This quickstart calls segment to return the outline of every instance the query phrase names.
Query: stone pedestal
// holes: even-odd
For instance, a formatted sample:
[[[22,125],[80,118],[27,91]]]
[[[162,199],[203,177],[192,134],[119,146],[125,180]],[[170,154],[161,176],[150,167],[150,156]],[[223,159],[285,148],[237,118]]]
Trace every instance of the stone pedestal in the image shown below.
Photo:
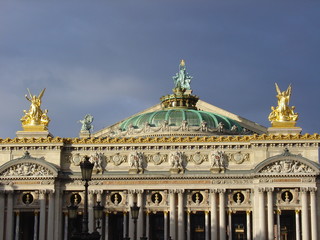
[[[268,129],[268,133],[271,134],[290,134],[292,135],[301,134],[302,128],[298,127],[269,127]]]
[[[80,130],[79,137],[80,138],[89,138],[91,136],[90,131],[86,130],[82,130],[81,132]]]
[[[17,137],[20,138],[42,138],[53,137],[53,135],[48,131],[17,131],[16,134]]]

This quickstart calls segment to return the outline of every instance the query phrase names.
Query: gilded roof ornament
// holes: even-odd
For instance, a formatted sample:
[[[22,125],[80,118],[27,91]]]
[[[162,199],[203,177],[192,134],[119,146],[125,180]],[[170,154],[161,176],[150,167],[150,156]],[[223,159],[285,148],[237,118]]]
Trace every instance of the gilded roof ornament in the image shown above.
[[[278,105],[277,107],[271,107],[272,112],[269,115],[269,121],[271,121],[273,127],[294,127],[298,118],[298,114],[294,113],[295,107],[293,106],[289,106],[292,89],[291,84],[289,86],[286,91],[281,91],[276,82],[275,84],[277,93]]]
[[[179,67],[179,72],[174,76],[173,77],[174,82],[175,86],[175,88],[183,89],[188,90],[190,90],[190,83],[192,79],[192,77],[186,72],[186,68],[185,61],[183,60],[181,60]]]
[[[26,93],[25,98],[31,103],[29,111],[25,110],[24,111],[25,115],[20,119],[21,120],[24,131],[46,131],[49,123],[50,121],[49,117],[47,116],[48,110],[46,110],[42,111],[41,108],[42,98],[46,89],[44,88],[38,96],[34,95],[33,96],[28,88],[29,97]]]

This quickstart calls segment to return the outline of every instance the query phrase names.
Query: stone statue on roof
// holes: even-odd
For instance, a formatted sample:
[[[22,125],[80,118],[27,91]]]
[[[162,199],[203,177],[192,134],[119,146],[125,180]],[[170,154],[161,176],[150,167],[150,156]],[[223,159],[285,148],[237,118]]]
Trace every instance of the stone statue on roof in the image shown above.
[[[181,60],[179,67],[179,72],[174,76],[173,77],[174,82],[175,86],[175,88],[183,89],[188,90],[190,90],[190,83],[192,78],[186,71],[185,61],[183,60]]]
[[[88,114],[86,114],[83,120],[79,120],[79,121],[82,125],[81,130],[81,132],[85,131],[84,132],[88,131],[86,132],[90,132],[90,130],[93,130],[93,126],[92,123],[94,119],[92,115]]]

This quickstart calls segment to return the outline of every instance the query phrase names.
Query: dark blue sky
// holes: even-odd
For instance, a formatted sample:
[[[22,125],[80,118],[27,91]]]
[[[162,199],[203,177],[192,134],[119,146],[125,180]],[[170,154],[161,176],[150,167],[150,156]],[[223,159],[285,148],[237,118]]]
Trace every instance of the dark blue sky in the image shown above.
[[[95,131],[112,124],[159,102],[161,96],[170,93],[173,86],[172,76],[177,72],[180,59],[185,59],[189,74],[194,77],[191,84],[195,94],[205,101],[268,127],[270,124],[267,118],[270,112],[270,107],[276,105],[276,94],[274,83],[278,83],[281,89],[286,89],[291,82],[293,89],[291,104],[295,105],[300,117],[297,125],[303,128],[304,133],[319,132],[320,109],[319,105],[320,47],[320,1],[245,1],[233,0],[227,1],[171,1],[167,0],[155,1],[104,1],[100,0],[92,1],[75,0],[61,1],[12,1],[2,0],[0,4],[0,94],[1,98],[0,107],[1,114],[0,137],[14,137],[16,131],[21,130],[21,124],[19,120],[23,115],[23,110],[29,108],[29,103],[24,97],[28,88],[37,95],[43,88],[47,88],[43,100],[43,108],[48,108],[51,121],[49,128],[53,135],[64,137],[77,137],[81,124],[76,122],[89,112],[95,117],[94,124]]]

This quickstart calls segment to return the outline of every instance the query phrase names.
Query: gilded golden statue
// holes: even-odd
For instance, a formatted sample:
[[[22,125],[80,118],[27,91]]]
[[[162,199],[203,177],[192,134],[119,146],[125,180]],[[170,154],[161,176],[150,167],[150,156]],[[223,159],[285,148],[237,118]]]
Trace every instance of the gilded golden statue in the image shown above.
[[[273,126],[291,127],[295,126],[295,123],[298,119],[298,114],[294,113],[295,107],[293,106],[291,107],[289,106],[292,89],[291,84],[289,86],[286,91],[281,91],[276,82],[275,84],[277,93],[278,105],[276,108],[272,106],[271,109],[272,111],[269,116],[269,121],[271,121]]]
[[[26,99],[31,103],[29,111],[24,110],[25,115],[20,119],[22,123],[22,127],[23,127],[25,131],[42,131],[47,130],[47,127],[50,121],[49,117],[47,115],[48,110],[46,110],[42,111],[40,107],[41,107],[41,101],[44,93],[46,89],[43,89],[39,95],[40,96],[32,95],[29,89],[27,89],[29,94],[29,98],[27,94],[25,96]]]

